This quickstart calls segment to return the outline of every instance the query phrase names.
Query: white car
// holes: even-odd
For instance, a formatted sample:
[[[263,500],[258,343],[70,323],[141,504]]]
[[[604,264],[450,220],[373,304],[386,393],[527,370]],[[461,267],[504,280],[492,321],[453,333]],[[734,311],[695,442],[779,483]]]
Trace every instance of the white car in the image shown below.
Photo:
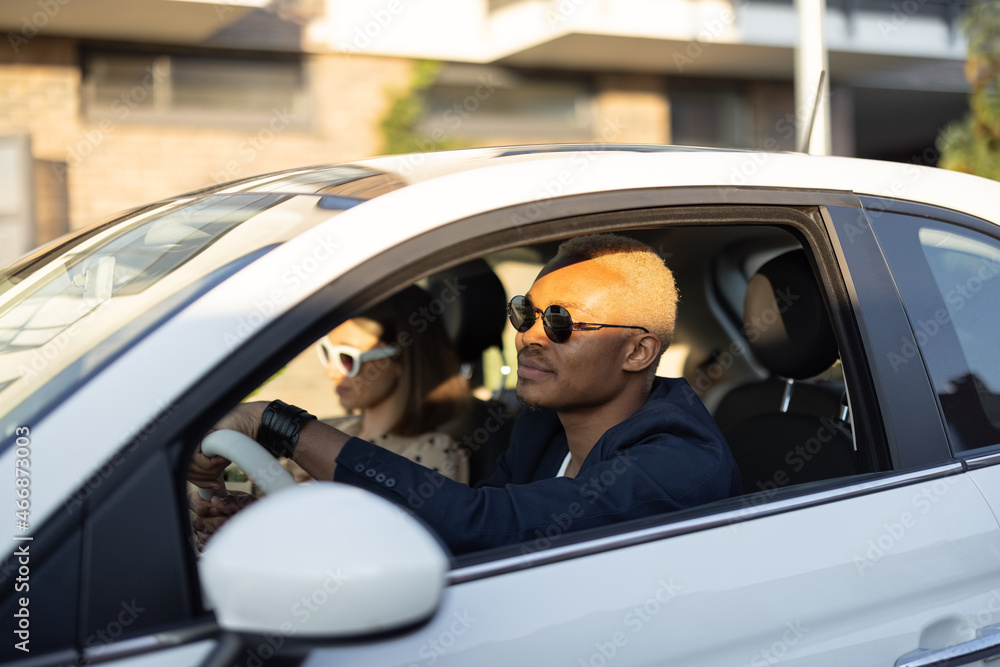
[[[1000,655],[1000,279],[1000,184],[933,168],[832,157],[644,146],[583,145],[482,149],[396,157],[286,171],[159,202],[62,239],[0,271],[0,494],[9,509],[5,564],[0,572],[1,657],[7,664],[208,665],[773,665],[963,665]],[[684,511],[582,531],[563,531],[558,518],[532,542],[454,557],[410,513],[368,492],[326,481],[276,491],[234,517],[199,557],[193,547],[185,476],[193,449],[216,420],[340,321],[416,280],[432,286],[476,265],[489,283],[499,274],[508,284],[506,297],[469,292],[435,314],[486,347],[500,335],[467,308],[487,304],[503,324],[503,300],[523,291],[563,238],[606,230],[632,235],[662,251],[682,293],[676,338],[659,370],[687,378],[724,431],[742,472],[744,495]],[[465,442],[473,460],[488,470],[502,420],[480,421]],[[782,260],[795,254],[805,269],[788,276]],[[771,284],[770,301],[746,297]],[[470,363],[498,366],[487,353]]]

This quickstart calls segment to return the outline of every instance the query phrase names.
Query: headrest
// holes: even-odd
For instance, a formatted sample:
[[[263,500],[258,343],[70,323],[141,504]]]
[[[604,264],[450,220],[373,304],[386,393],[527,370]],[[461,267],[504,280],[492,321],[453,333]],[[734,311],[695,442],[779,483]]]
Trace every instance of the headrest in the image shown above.
[[[838,357],[837,344],[820,290],[804,250],[795,250],[772,259],[759,269],[749,283],[744,302],[744,333],[756,358],[772,372],[782,377],[799,380],[815,376],[830,367]]]
[[[474,362],[479,360],[483,351],[493,346],[502,346],[502,333],[506,324],[506,294],[502,283],[483,259],[476,259],[436,274],[429,279],[428,288],[431,297],[443,304],[443,317],[445,326],[459,356],[461,362]]]

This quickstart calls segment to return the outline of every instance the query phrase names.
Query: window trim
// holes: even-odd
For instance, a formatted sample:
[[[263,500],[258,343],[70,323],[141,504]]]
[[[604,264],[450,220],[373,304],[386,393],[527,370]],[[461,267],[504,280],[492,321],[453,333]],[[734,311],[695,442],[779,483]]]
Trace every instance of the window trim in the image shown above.
[[[917,344],[891,274],[880,249],[866,211],[860,210],[847,216],[845,210],[829,207],[827,213],[836,238],[836,251],[840,259],[851,271],[845,275],[856,322],[867,344],[865,350],[870,374],[874,381],[877,398],[884,415],[883,424],[894,468],[902,470],[920,468],[953,458],[945,426],[937,409],[937,401],[930,378],[923,366],[909,365],[901,372],[890,367],[884,348],[886,341],[904,340],[913,345]],[[895,295],[895,299],[874,301],[873,294]],[[866,409],[852,396],[852,409]],[[864,285],[864,289],[858,291],[857,284]],[[863,242],[855,241],[859,235]]]
[[[964,473],[966,468],[959,460],[925,469],[898,474],[892,471],[880,477],[833,489],[827,489],[769,501],[753,507],[730,510],[664,524],[538,551],[528,554],[455,568],[447,573],[447,585],[455,585],[539,566],[715,528],[827,504]]]
[[[856,406],[875,401],[862,338],[853,321],[844,322],[838,311],[853,308],[842,278],[842,265],[829,237],[829,226],[819,209],[823,204],[860,209],[857,198],[848,193],[757,188],[657,188],[584,194],[546,200],[544,208],[533,202],[491,211],[446,224],[399,244],[324,286],[280,318],[257,332],[175,404],[175,414],[193,418],[184,425],[171,418],[158,428],[163,437],[187,436],[189,457],[198,433],[203,433],[224,410],[219,407],[234,404],[269,377],[288,360],[343,319],[344,314],[365,309],[388,295],[394,288],[485,253],[561,239],[593,230],[611,231],[677,224],[731,225],[736,224],[766,224],[782,226],[800,236],[817,263],[845,364],[847,381]],[[896,474],[888,466],[887,442],[880,420],[863,435],[858,430],[859,446],[883,453],[875,457],[886,475]],[[601,548],[619,548],[620,542],[609,540]],[[694,214],[693,207],[707,207]],[[879,416],[878,408],[869,414]]]

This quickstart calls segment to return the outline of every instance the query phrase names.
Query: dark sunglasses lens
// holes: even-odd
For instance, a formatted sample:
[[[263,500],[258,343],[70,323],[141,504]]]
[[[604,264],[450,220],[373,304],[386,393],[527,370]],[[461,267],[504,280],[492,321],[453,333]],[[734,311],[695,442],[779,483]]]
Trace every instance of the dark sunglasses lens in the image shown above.
[[[352,373],[354,368],[355,360],[354,356],[346,353],[341,352],[339,356],[340,363],[345,372]]]
[[[552,305],[548,307],[544,313],[543,320],[547,334],[552,341],[559,343],[565,342],[569,339],[572,332],[573,322],[569,313],[564,307]]]
[[[534,312],[533,305],[529,300],[522,296],[517,296],[512,299],[508,308],[508,313],[512,326],[519,332],[524,332],[528,330],[534,322]]]

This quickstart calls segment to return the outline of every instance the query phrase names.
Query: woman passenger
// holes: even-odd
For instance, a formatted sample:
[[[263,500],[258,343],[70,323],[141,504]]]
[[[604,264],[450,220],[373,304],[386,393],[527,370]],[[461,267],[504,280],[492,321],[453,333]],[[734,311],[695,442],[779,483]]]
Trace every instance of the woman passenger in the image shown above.
[[[317,351],[342,405],[349,415],[324,421],[346,433],[372,442],[460,482],[468,483],[468,462],[454,439],[439,429],[468,407],[469,389],[460,372],[459,363],[441,319],[434,316],[430,297],[422,288],[410,286],[365,313],[343,322],[317,344]]]

